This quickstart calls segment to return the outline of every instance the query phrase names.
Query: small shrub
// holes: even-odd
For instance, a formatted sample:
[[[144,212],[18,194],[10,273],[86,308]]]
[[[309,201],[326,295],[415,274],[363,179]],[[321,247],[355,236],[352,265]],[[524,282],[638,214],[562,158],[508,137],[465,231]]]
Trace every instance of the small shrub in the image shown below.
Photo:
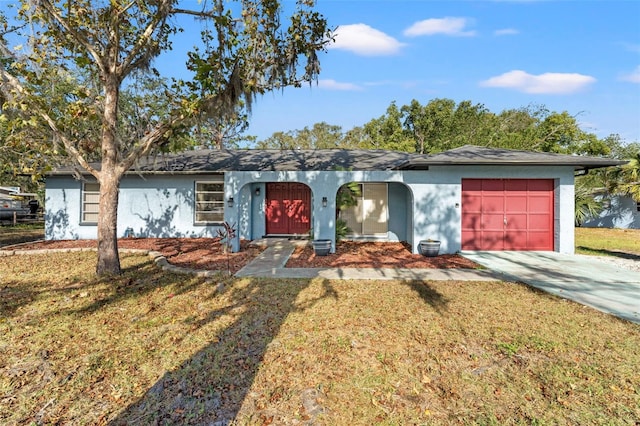
[[[350,233],[352,232],[351,228],[348,227],[346,222],[345,221],[341,219],[337,219],[336,221],[336,225],[335,234],[336,243],[338,243]]]

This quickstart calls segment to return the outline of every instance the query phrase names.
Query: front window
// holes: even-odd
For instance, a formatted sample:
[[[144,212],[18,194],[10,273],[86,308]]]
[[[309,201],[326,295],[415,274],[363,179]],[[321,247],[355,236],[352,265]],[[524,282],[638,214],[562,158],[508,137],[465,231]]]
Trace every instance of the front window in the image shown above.
[[[340,218],[345,221],[347,225],[351,230],[351,235],[358,236],[379,236],[386,235],[388,231],[388,189],[386,183],[364,183],[358,184],[352,183],[345,186],[351,190],[351,201],[341,208],[340,214]]]
[[[98,182],[84,182],[82,188],[81,223],[96,224],[98,220],[99,202],[100,186]]]
[[[195,224],[219,223],[224,221],[224,185],[223,178],[221,175],[218,179],[211,181],[199,181],[195,183]]]

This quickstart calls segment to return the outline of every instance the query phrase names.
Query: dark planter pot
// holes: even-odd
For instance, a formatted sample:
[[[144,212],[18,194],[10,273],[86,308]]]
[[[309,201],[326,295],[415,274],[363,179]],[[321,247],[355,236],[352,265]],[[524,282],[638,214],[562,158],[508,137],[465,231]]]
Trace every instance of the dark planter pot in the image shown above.
[[[315,254],[318,256],[325,256],[329,254],[331,249],[332,241],[328,239],[324,239],[322,240],[313,240],[312,243],[314,250]]]
[[[440,245],[440,241],[431,241],[423,240],[425,241],[420,241],[419,246],[421,254],[427,257],[434,257],[438,256],[439,252]]]

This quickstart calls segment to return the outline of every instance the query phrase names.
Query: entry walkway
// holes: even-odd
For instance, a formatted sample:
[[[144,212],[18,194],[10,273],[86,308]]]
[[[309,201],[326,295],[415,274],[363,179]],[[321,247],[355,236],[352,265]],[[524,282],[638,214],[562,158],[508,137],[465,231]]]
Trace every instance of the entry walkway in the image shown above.
[[[254,244],[263,245],[267,247],[259,256],[235,274],[239,277],[303,278],[347,279],[360,280],[448,280],[471,281],[499,281],[500,277],[496,274],[487,270],[459,269],[419,269],[373,268],[285,268],[286,262],[293,252],[297,244],[305,244],[309,242],[272,238],[254,241]]]
[[[463,256],[496,272],[503,274],[504,279],[523,282],[552,294],[580,303],[633,322],[640,323],[640,273],[632,271],[588,257],[568,255],[554,252],[528,252],[508,251],[504,252],[462,251]]]

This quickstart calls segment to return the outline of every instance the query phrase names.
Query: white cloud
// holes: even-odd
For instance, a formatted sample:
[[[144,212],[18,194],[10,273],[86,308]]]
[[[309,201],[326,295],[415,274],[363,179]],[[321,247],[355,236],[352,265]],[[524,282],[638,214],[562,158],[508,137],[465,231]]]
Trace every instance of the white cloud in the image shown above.
[[[318,79],[318,87],[324,89],[328,90],[345,91],[359,91],[363,90],[362,87],[352,83],[348,83],[338,82],[332,79]]]
[[[416,36],[441,34],[453,36],[472,36],[476,35],[476,31],[465,31],[466,26],[471,23],[468,19],[459,17],[446,17],[444,18],[434,18],[416,22],[404,31],[404,36],[414,37]]]
[[[392,55],[398,53],[404,44],[392,37],[380,31],[365,24],[353,24],[349,25],[342,25],[338,26],[335,32],[335,42],[329,45],[329,48],[346,50],[364,56],[377,56]]]
[[[496,36],[515,35],[520,33],[517,29],[509,28],[504,28],[506,29],[501,29],[494,31],[494,35]]]
[[[585,88],[597,80],[593,77],[576,73],[545,73],[538,75],[533,75],[521,70],[513,70],[498,76],[493,77],[481,82],[480,85],[486,87],[495,87],[512,89],[526,93],[535,94],[568,94],[577,92]]]
[[[630,73],[625,74],[620,77],[621,81],[626,81],[634,83],[640,83],[640,66],[637,66],[635,70]]]

